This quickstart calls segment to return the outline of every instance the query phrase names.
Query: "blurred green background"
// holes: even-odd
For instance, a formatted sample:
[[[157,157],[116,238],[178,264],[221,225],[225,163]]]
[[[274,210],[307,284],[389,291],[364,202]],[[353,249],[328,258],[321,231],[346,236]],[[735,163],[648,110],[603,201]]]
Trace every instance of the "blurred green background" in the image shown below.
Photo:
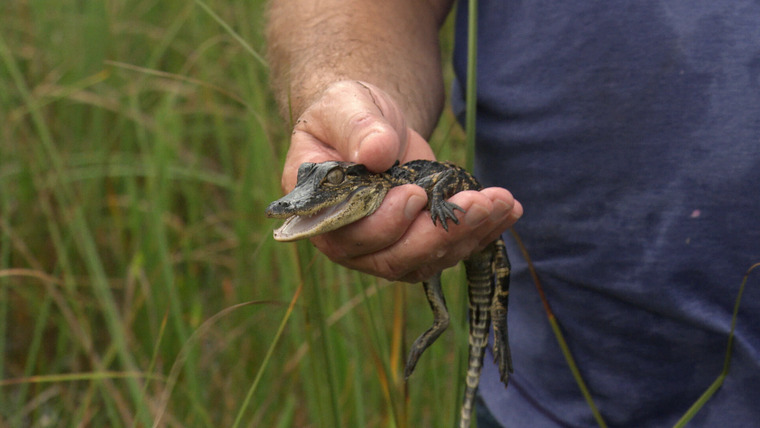
[[[290,125],[278,116],[269,90],[263,33],[265,5],[263,0],[132,0],[128,1],[8,0],[0,4],[0,426],[21,427],[231,427],[391,427],[450,426],[458,415],[466,357],[465,292],[460,268],[448,270],[443,279],[455,324],[424,356],[408,383],[403,382],[402,369],[408,345],[433,320],[420,286],[386,282],[351,272],[330,263],[307,244],[275,244],[270,233],[277,224],[263,216],[265,206],[280,195],[279,181]],[[441,158],[463,162],[463,135],[446,112],[431,142]],[[451,50],[450,22],[442,35],[444,56]]]

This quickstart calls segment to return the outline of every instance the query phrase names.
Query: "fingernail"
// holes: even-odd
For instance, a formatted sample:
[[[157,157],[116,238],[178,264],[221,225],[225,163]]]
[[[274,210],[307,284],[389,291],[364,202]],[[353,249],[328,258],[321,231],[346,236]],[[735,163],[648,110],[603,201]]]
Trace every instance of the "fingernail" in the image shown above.
[[[473,205],[468,209],[464,219],[466,224],[471,227],[476,227],[488,218],[489,214],[488,210],[483,207],[479,205]]]
[[[404,213],[407,219],[411,220],[417,217],[418,213],[425,207],[427,203],[427,199],[425,197],[418,195],[412,195],[408,200],[404,209]]]
[[[495,220],[500,219],[506,215],[510,208],[508,204],[502,200],[498,200],[493,203],[494,207],[493,211],[491,214],[491,218]]]

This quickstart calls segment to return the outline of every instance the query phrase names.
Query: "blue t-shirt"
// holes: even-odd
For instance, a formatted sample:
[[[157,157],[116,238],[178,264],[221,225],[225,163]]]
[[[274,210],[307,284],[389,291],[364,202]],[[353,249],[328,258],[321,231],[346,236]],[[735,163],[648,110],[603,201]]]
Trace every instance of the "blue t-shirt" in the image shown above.
[[[525,214],[516,227],[534,262],[546,294],[595,401],[609,426],[671,427],[722,370],[733,307],[742,276],[753,263],[760,262],[760,2],[748,0],[534,1],[481,1],[479,16],[478,105],[476,173],[484,185],[506,187],[523,203]],[[515,371],[507,389],[499,382],[495,365],[487,354],[480,390],[488,409],[507,427],[597,426],[560,351],[518,247],[508,242],[513,271],[508,324]],[[739,313],[730,373],[719,391],[694,418],[690,426],[722,428],[760,426],[760,268],[749,279]],[[461,0],[457,28],[454,104],[461,114],[466,65],[466,2]]]

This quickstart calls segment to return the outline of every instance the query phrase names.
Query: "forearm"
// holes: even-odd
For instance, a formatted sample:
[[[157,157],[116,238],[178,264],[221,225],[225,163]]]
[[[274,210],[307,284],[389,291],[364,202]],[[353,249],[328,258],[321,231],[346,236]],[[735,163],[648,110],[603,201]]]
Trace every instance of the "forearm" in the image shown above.
[[[451,0],[443,0],[429,3],[417,0],[393,0],[387,1],[365,0],[346,1],[334,0],[315,2],[311,0],[274,0],[271,5],[268,32],[269,57],[276,97],[285,116],[296,118],[313,102],[330,83],[342,80],[361,80],[373,83],[390,94],[403,110],[410,127],[424,136],[428,136],[434,127],[443,105],[443,89],[438,41],[438,29],[451,5]]]

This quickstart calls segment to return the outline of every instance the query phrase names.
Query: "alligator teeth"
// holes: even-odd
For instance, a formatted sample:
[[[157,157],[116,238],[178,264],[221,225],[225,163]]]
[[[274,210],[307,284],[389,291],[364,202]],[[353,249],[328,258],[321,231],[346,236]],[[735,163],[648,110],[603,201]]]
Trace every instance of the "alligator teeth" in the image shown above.
[[[310,237],[332,229],[326,229],[332,223],[328,220],[340,213],[347,204],[347,200],[339,204],[325,208],[315,213],[304,216],[295,215],[286,219],[282,226],[273,232],[274,240],[287,242]]]

